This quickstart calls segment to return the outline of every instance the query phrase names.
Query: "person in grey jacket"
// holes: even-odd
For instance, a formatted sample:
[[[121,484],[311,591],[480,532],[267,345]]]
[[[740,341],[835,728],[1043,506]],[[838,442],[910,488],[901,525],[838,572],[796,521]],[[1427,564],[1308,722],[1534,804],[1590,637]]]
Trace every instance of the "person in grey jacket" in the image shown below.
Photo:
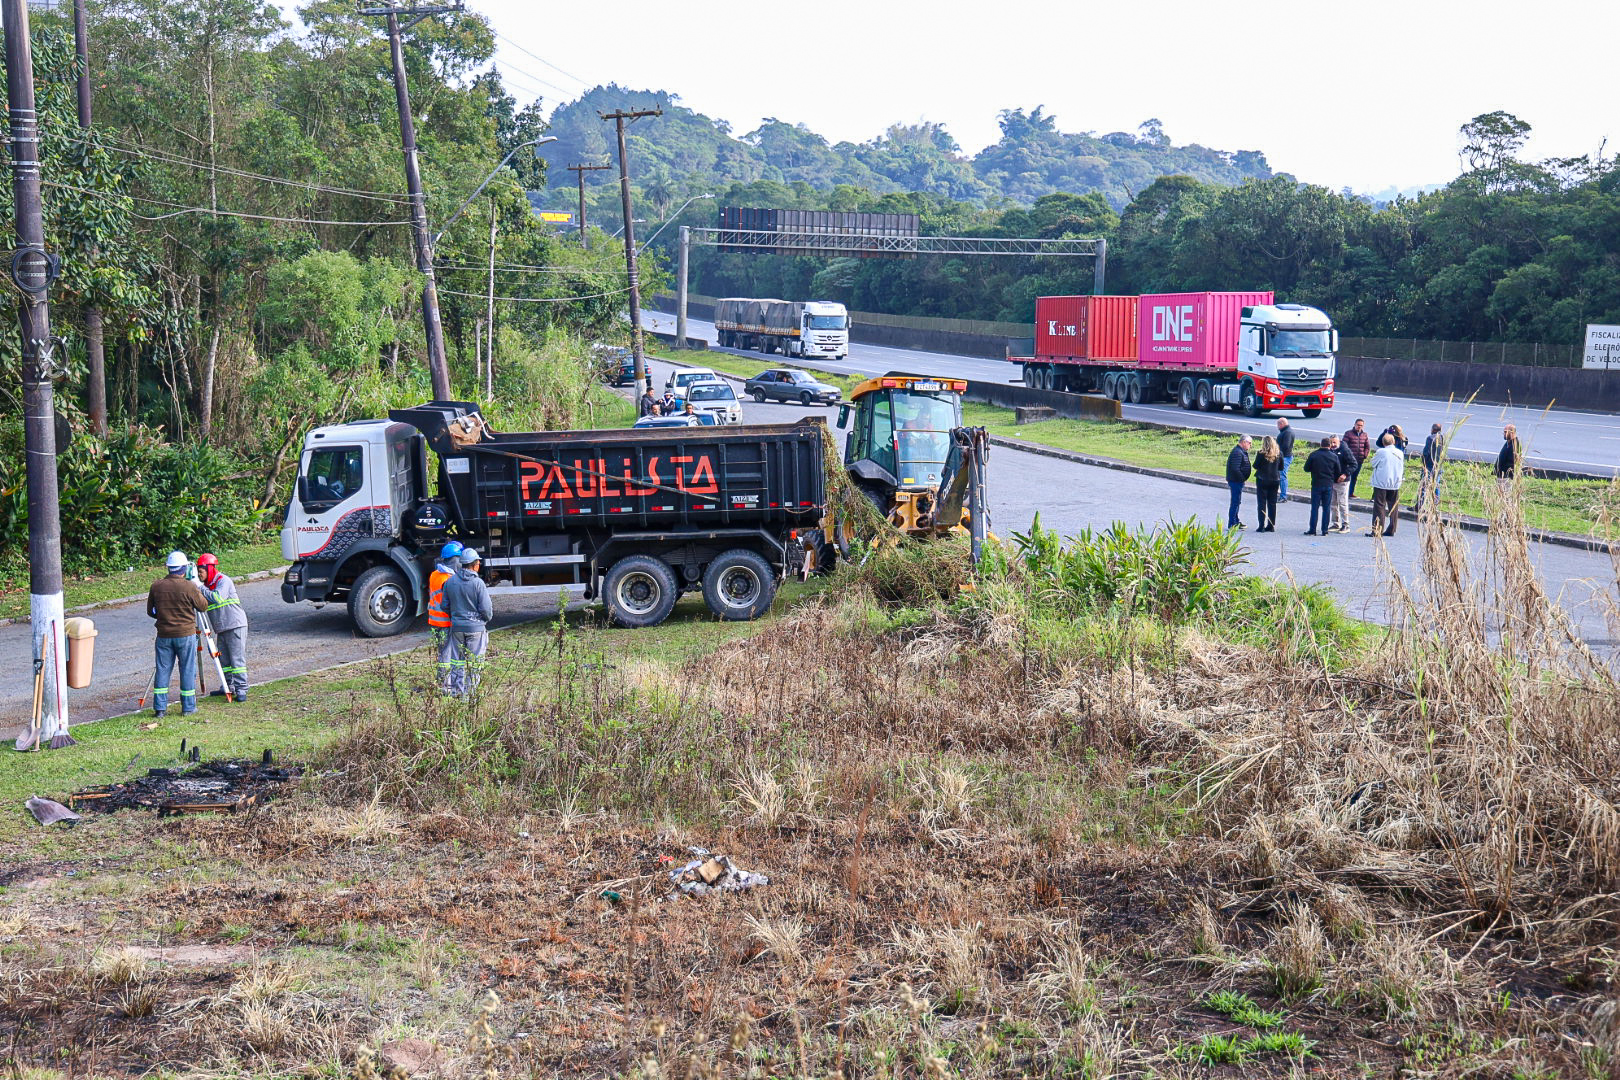
[[[227,685],[216,693],[228,691],[230,699],[238,702],[246,700],[248,688],[246,657],[247,620],[234,580],[219,571],[217,556],[205,552],[197,558],[196,565],[200,578],[198,584],[208,605],[206,614],[216,637],[224,679]]]
[[[451,619],[450,632],[455,651],[451,664],[449,691],[452,696],[468,697],[477,689],[488,645],[487,625],[493,614],[488,588],[480,576],[481,557],[474,548],[466,548],[460,556],[460,570],[444,584],[445,607]]]

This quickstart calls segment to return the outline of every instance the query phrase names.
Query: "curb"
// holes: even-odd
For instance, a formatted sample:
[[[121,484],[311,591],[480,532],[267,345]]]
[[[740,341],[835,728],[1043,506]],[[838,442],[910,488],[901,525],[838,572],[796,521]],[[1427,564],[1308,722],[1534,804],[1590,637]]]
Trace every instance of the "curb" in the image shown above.
[[[145,594],[129,596],[64,609],[64,615],[68,615],[120,606],[145,600]],[[288,564],[278,567],[250,573],[232,579],[238,583],[247,583],[262,580],[283,574],[288,568]],[[31,617],[25,616],[0,618],[0,627],[29,622]]]
[[[1163,468],[1137,465],[1108,458],[1092,456],[1003,436],[990,436],[990,442],[995,445],[1079,464],[1167,479],[1225,490],[1227,481],[1218,477]],[[1530,539],[1541,543],[1597,552],[1607,552],[1609,544],[1588,536],[1531,529],[1526,531]],[[1490,523],[1481,519],[1459,515],[1444,517],[1447,522],[1467,531],[1485,533],[1490,531]],[[1371,511],[1371,501],[1357,498],[1351,500],[1351,509]],[[1396,511],[1401,520],[1417,521],[1417,515],[1400,506]],[[1287,498],[1290,502],[1309,503],[1309,497],[1292,491]]]

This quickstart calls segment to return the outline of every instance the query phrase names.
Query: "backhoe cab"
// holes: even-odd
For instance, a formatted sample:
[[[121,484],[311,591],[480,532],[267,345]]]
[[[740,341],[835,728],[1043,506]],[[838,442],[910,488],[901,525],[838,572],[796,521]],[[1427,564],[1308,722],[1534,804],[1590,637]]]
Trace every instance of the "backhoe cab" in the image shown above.
[[[963,426],[961,399],[967,382],[894,372],[860,382],[840,409],[837,425],[848,432],[843,460],[850,479],[892,525],[905,535],[920,538],[970,532],[975,561],[988,524],[984,493],[988,440],[984,429]],[[846,556],[855,537],[854,524],[830,514],[815,540],[823,542],[816,561],[824,567],[831,559],[833,546]]]

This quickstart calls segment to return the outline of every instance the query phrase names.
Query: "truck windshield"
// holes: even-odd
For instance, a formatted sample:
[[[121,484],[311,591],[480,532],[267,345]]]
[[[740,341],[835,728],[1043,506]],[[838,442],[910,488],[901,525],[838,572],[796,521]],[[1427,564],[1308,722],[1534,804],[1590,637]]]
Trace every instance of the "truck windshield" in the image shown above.
[[[954,393],[925,393],[891,389],[873,411],[872,459],[888,468],[904,486],[936,486],[949,452],[951,430],[961,425],[959,401]]]
[[[359,492],[364,478],[363,453],[361,447],[330,447],[311,452],[306,470],[308,509],[333,506]]]
[[[1293,357],[1328,356],[1330,332],[1325,330],[1271,330],[1269,337],[1268,354],[1277,357]]]
[[[810,316],[809,325],[811,329],[830,330],[847,329],[848,316]]]

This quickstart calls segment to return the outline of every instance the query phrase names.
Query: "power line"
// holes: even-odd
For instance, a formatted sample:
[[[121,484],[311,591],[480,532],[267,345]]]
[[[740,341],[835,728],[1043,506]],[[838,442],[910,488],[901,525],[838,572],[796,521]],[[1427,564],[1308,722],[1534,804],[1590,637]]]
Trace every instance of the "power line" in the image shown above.
[[[588,89],[594,85],[568,72],[504,35],[496,32],[495,36],[520,51],[566,77],[578,83]]]
[[[409,205],[409,196],[405,194],[375,192],[300,181],[195,161],[155,151],[130,148],[104,136],[102,141],[107,144],[106,148],[132,157],[141,158],[239,177],[348,197],[367,199],[400,205]]]
[[[594,294],[549,298],[517,297],[496,295],[494,299],[500,301],[528,303],[562,303],[621,295],[629,291],[629,287]],[[446,289],[440,291],[444,294],[482,300],[488,299],[487,294],[464,292]]]
[[[131,212],[134,217],[148,221],[159,221],[193,213],[303,225],[353,226],[361,227],[410,224],[409,219],[358,221],[295,218],[203,207],[195,207],[167,200],[127,193],[109,193],[51,181],[41,181],[42,185],[100,198],[127,198],[136,202],[175,208],[173,212],[159,215],[147,215]]]
[[[496,263],[495,268],[504,272],[573,275],[583,277],[608,275],[617,276],[614,272],[598,270],[578,270],[569,268],[541,267],[517,264],[508,264]],[[450,270],[475,270],[486,273],[489,265],[476,266],[461,264],[436,263],[436,268]]]

